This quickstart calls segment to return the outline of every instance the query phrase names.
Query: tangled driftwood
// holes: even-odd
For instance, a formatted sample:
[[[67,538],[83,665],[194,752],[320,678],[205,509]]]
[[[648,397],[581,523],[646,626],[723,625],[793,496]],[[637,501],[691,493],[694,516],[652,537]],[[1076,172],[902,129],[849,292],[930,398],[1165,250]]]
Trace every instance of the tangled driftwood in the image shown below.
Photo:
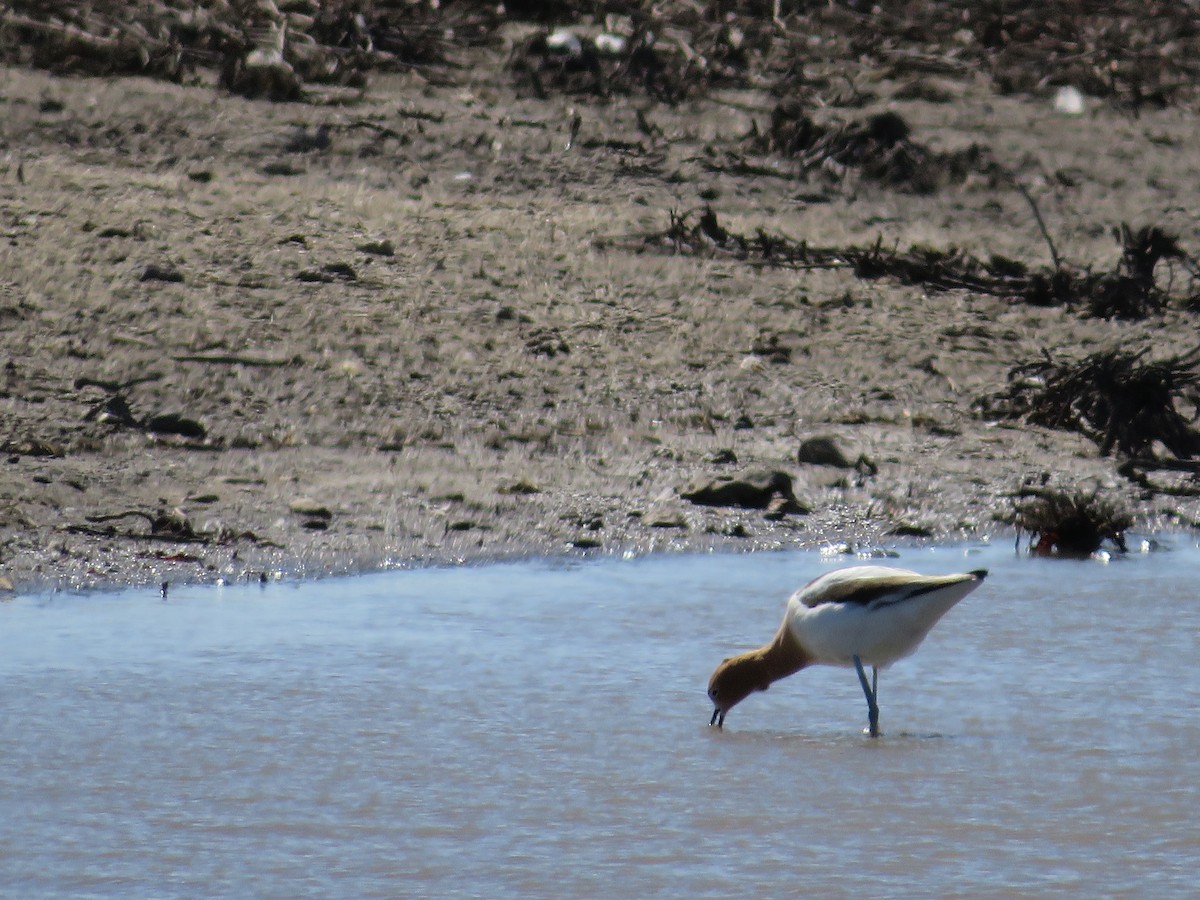
[[[1200,434],[1191,426],[1191,420],[1180,412],[1176,404],[1187,404],[1194,412],[1200,404],[1200,350],[1158,361],[1147,359],[1148,351],[1114,349],[1098,352],[1076,362],[1057,362],[1047,354],[1045,358],[1011,370],[1007,391],[977,402],[983,414],[1020,419],[1046,427],[1079,432],[1095,442],[1104,456],[1116,451],[1128,457],[1149,456],[1153,443],[1160,442],[1175,457],[1188,460],[1200,453]]]
[[[1119,551],[1126,551],[1124,533],[1132,525],[1132,516],[1117,501],[1101,498],[1096,492],[1074,491],[1028,487],[1018,493],[1011,521],[1018,528],[1018,541],[1021,531],[1031,536],[1029,544],[1031,554],[1047,556],[1087,556],[1099,550],[1105,540],[1110,540]]]
[[[799,100],[786,100],[773,109],[769,129],[760,134],[756,125],[741,143],[748,152],[778,154],[792,161],[795,175],[800,178],[818,172],[838,181],[850,173],[857,173],[861,178],[888,187],[920,194],[931,194],[944,186],[961,183],[971,173],[1000,174],[1000,169],[985,146],[974,144],[962,150],[950,152],[936,151],[915,140],[908,124],[899,114],[890,111],[875,114],[862,119],[822,126],[808,115]],[[726,165],[713,167],[737,169],[751,164],[739,153],[734,153]]]
[[[849,268],[862,279],[888,278],[934,290],[962,290],[1040,305],[1064,306],[1092,317],[1137,319],[1162,312],[1169,303],[1191,310],[1200,306],[1200,267],[1179,245],[1175,238],[1155,226],[1133,229],[1123,223],[1115,233],[1123,243],[1122,254],[1113,271],[1096,273],[1060,261],[1056,267],[1035,267],[997,254],[985,260],[953,247],[941,249],[916,244],[907,250],[884,246],[881,239],[869,246],[821,247],[758,229],[752,236],[725,229],[710,206],[680,214],[671,210],[666,230],[626,238],[623,245],[630,249],[697,256],[734,258],[753,265],[799,268]],[[1157,280],[1158,264],[1165,259],[1179,260],[1188,276],[1176,292],[1160,286]]]

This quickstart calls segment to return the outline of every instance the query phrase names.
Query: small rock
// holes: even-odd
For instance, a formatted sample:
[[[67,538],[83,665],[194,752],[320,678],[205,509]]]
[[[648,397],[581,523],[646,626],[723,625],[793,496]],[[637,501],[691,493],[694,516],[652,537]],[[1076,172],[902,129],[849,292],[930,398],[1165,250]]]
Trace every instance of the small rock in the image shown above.
[[[648,512],[643,519],[649,527],[664,529],[671,528],[688,529],[687,519],[681,511],[667,508],[660,508]]]
[[[783,502],[775,506],[777,510],[785,513],[806,514],[812,510],[795,498],[791,476],[783,471],[750,470],[737,477],[723,476],[692,484],[679,494],[682,498],[698,505],[745,508],[765,510],[772,507],[772,502],[778,498]]]
[[[498,489],[498,493],[505,495],[528,495],[540,493],[541,488],[526,480],[522,479],[509,485],[502,486]]]
[[[606,32],[597,35],[593,41],[596,51],[604,56],[616,57],[620,56],[626,51],[627,41],[625,37],[614,33]]]
[[[1059,88],[1054,97],[1054,110],[1060,114],[1072,116],[1080,116],[1085,112],[1086,106],[1084,96],[1077,88],[1070,86],[1064,86]]]
[[[544,41],[545,50],[548,54],[564,56],[574,59],[580,58],[583,53],[583,45],[580,39],[571,31],[564,29],[559,29],[545,36]]]
[[[353,267],[348,264],[339,262],[328,264],[322,267],[323,271],[339,279],[347,281],[357,281],[358,277],[357,273]]]
[[[395,246],[391,240],[384,240],[368,242],[358,245],[357,249],[361,252],[368,254],[389,257],[395,256]]]
[[[802,441],[797,453],[798,462],[804,464],[826,465],[841,468],[853,468],[854,464],[837,444],[836,439],[831,436],[816,436]]]
[[[184,278],[177,268],[169,264],[160,265],[152,264],[146,267],[139,279],[141,282],[154,281],[160,281],[170,283],[182,283]]]
[[[306,169],[302,166],[296,165],[290,162],[285,161],[269,162],[263,166],[261,170],[263,174],[270,176],[281,176],[288,177],[301,175],[305,173]]]
[[[822,465],[845,469],[854,469],[863,475],[875,475],[878,471],[877,465],[863,453],[853,460],[841,448],[834,437],[825,435],[806,439],[801,444],[797,452],[797,461],[802,464]]]
[[[292,500],[289,504],[290,511],[299,515],[327,521],[332,518],[332,512],[325,506],[310,498],[300,497]]]
[[[914,537],[923,538],[932,537],[933,531],[929,528],[921,525],[910,523],[899,523],[888,531],[887,534],[900,537]]]
[[[149,417],[145,423],[145,428],[152,433],[163,434],[173,434],[202,441],[206,436],[206,429],[200,423],[195,420],[187,418],[180,414],[172,412]]]

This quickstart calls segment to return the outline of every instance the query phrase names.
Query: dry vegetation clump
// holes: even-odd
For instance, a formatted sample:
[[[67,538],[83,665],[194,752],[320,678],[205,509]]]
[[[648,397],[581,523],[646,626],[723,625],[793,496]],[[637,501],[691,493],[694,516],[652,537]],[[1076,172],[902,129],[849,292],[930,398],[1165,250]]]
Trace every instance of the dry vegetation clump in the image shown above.
[[[751,264],[803,268],[849,268],[861,279],[888,278],[938,291],[963,290],[1045,306],[1064,306],[1094,318],[1142,319],[1163,312],[1170,303],[1191,311],[1200,306],[1200,290],[1196,287],[1200,266],[1181,249],[1176,239],[1158,227],[1148,226],[1135,230],[1124,224],[1114,232],[1123,243],[1123,253],[1114,271],[1096,274],[1061,263],[1055,267],[1033,267],[998,254],[984,260],[956,248],[940,249],[917,244],[904,251],[884,246],[881,239],[871,246],[821,247],[758,230],[752,235],[740,234],[722,226],[715,211],[709,206],[679,214],[671,210],[665,231],[632,237],[624,242],[627,249],[668,251],[673,254],[734,258]],[[1182,261],[1189,278],[1184,293],[1173,293],[1173,277],[1164,289],[1155,278],[1159,263],[1165,259]]]
[[[661,231],[631,236],[617,242],[623,248],[636,252],[655,251],[687,256],[734,258],[748,263],[803,268],[844,265],[840,258],[818,248],[810,248],[807,243],[793,241],[783,236],[772,235],[760,229],[752,237],[725,229],[712,207],[707,205],[702,208],[681,213],[671,210],[667,228]]]
[[[881,239],[871,246],[821,247],[759,229],[752,235],[735,232],[723,226],[712,206],[707,206],[681,213],[670,211],[668,226],[663,231],[631,236],[619,243],[628,250],[669,252],[674,255],[733,258],[750,264],[798,268],[848,268],[863,280],[890,277],[904,283],[919,284],[938,290],[965,289],[981,293],[1005,295],[1015,292],[1026,270],[1022,264],[1000,257],[986,263],[954,248],[945,251],[916,245],[905,252],[884,247]]]
[[[1080,557],[1086,557],[1099,550],[1106,539],[1122,552],[1126,550],[1124,533],[1132,524],[1132,516],[1116,502],[1099,498],[1096,492],[1066,491],[1049,488],[1024,488],[1019,494],[1010,522],[1019,530],[1030,535],[1029,549],[1034,555]]]
[[[581,22],[570,28],[541,29],[519,43],[508,62],[517,85],[542,100],[555,93],[604,99],[617,95],[641,94],[670,105],[718,86],[751,87],[752,62],[770,43],[769,20],[746,19],[739,25],[707,21],[697,14],[682,22],[666,23],[653,14],[641,12],[614,23],[613,31]],[[688,38],[661,40],[662,31],[686,26]]]
[[[932,74],[974,78],[983,71],[1001,93],[1035,93],[1066,85],[1133,110],[1194,102],[1200,78],[1200,13],[1185,0],[1094,2],[1055,0],[1037,4],[986,4],[971,6],[939,0],[917,4],[895,0],[863,7],[853,4],[804,3],[799,0],[699,3],[678,0],[608,3],[519,0],[506,4],[508,16],[551,26],[597,27],[602,20],[622,20],[617,32],[656,55],[657,75],[647,82],[618,62],[606,76],[588,80],[553,77],[542,81],[544,89],[603,95],[609,90],[638,91],[663,99],[693,96],[716,84],[767,87],[780,97],[797,98],[809,105],[856,106],[869,100],[868,80],[886,79],[911,85]]]
[[[917,4],[892,0],[863,7],[853,4],[814,4],[797,1],[699,4],[681,0],[600,4],[593,2],[548,3],[543,0],[524,0],[506,5],[511,16],[562,25],[577,25],[616,14],[631,21],[627,36],[645,25],[662,38],[655,44],[679,96],[699,93],[711,84],[736,83],[769,88],[779,96],[842,106],[860,105],[868,99],[865,75],[911,84],[931,75],[975,77],[982,71],[1002,93],[1038,93],[1065,84],[1133,110],[1194,102],[1200,78],[1200,13],[1186,0],[1087,2],[1056,0],[1035,4],[986,4],[971,6],[939,0]]]
[[[1059,363],[1050,357],[1016,367],[1009,374],[1009,388],[1000,395],[979,400],[977,406],[984,414],[1019,419],[1041,426],[1081,433],[1097,444],[1103,456],[1116,451],[1130,458],[1149,455],[1156,441],[1179,459],[1190,459],[1200,452],[1200,435],[1176,406],[1183,402],[1195,410],[1200,407],[1200,350],[1158,361],[1146,360],[1148,350],[1133,351],[1113,349],[1095,353],[1077,362]]]
[[[1019,293],[1019,298],[1032,305],[1077,307],[1084,315],[1096,318],[1137,320],[1161,313],[1172,299],[1171,289],[1160,287],[1154,274],[1161,260],[1181,260],[1189,275],[1188,291],[1174,299],[1185,308],[1194,308],[1200,295],[1195,286],[1198,269],[1194,260],[1182,250],[1176,238],[1156,226],[1144,226],[1135,230],[1123,223],[1113,234],[1122,246],[1122,256],[1112,272],[1094,273],[1060,265],[1054,269],[1034,272]]]
[[[931,194],[944,187],[962,183],[970,173],[999,173],[1000,169],[986,147],[976,144],[952,153],[935,151],[913,139],[909,125],[899,114],[890,111],[878,113],[861,120],[827,126],[820,125],[807,115],[799,101],[789,100],[778,104],[773,111],[769,128],[765,133],[759,133],[756,126],[742,143],[750,152],[778,154],[794,161],[798,178],[817,172],[839,181],[854,172],[866,180],[894,189],[919,194]]]
[[[1194,103],[1200,81],[1200,11],[1184,0],[1093,2],[1054,0],[1037,4],[985,4],[969,7],[943,0],[917,4],[895,0],[860,9],[856,4],[810,4],[795,0],[697,3],[690,0],[599,2],[595,0],[512,0],[503,4],[481,0],[201,0],[187,4],[166,0],[13,0],[0,11],[0,60],[66,72],[98,74],[136,73],[178,81],[203,68],[222,73],[225,86],[245,90],[254,78],[238,78],[237,66],[285,65],[296,74],[296,83],[356,84],[375,68],[413,68],[450,79],[472,46],[512,49],[510,25],[533,25],[543,30],[518,38],[511,66],[515,78],[541,96],[555,91],[603,98],[615,93],[639,93],[671,103],[718,86],[764,88],[812,106],[859,106],[873,98],[869,86],[885,79],[919,88],[926,76],[976,77],[984,71],[1002,93],[1038,93],[1063,84],[1133,109]],[[546,41],[567,28],[574,39]]]
[[[842,4],[804,14],[849,42],[840,48],[866,66],[882,69],[895,79],[932,74],[974,75],[984,71],[1001,93],[1033,93],[1068,84],[1091,96],[1101,97],[1133,110],[1194,102],[1200,78],[1200,11],[1185,0],[1099,2],[1095,0],[1048,0],[1042,3],[964,5],[947,2],[896,2],[878,3],[867,12]]]
[[[439,11],[436,4],[409,2],[375,4],[350,0],[322,3],[312,0],[173,3],[162,0],[90,0],[15,0],[0,11],[0,61],[60,72],[96,75],[137,74],[181,82],[203,69],[218,72],[221,85],[236,92],[282,100],[302,99],[302,84],[361,85],[369,70],[454,65],[453,48],[477,42],[480,31],[491,32],[497,23],[495,13]]]

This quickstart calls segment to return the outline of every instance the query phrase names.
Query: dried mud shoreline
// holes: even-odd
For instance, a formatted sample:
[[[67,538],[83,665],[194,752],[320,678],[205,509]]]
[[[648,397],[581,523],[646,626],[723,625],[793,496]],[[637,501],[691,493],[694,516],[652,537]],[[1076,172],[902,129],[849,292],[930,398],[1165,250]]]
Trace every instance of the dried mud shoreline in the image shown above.
[[[142,78],[59,77],[18,67],[0,70],[0,335],[0,574],[17,590],[325,574],[397,566],[562,554],[610,554],[845,545],[869,549],[914,539],[976,539],[1004,532],[1016,489],[1027,483],[1096,489],[1131,508],[1141,529],[1195,527],[1200,508],[1185,477],[1163,490],[1132,482],[1084,436],[981,414],[980,400],[1006,389],[1010,372],[1045,353],[1072,359],[1109,347],[1147,348],[1158,359],[1193,350],[1199,313],[1175,302],[1142,319],[1110,318],[832,265],[786,265],[720,239],[763,232],[808,247],[957,248],[975,257],[1050,266],[1047,242],[1013,176],[1035,200],[1058,253],[1084,269],[1111,270],[1122,254],[1111,232],[1122,222],[1168,228],[1187,251],[1200,251],[1200,158],[1188,103],[1131,112],[1094,98],[1080,117],[1054,111],[1051,90],[1003,95],[968,70],[898,81],[886,73],[857,78],[855,104],[814,113],[827,126],[897,113],[923,145],[950,156],[978,144],[990,162],[923,193],[897,188],[851,170],[802,172],[774,148],[745,136],[765,132],[780,101],[764,89],[721,88],[668,105],[639,96],[531,95],[514,76],[510,52],[475,47],[470,66],[445,82],[420,73],[374,75],[365,89],[286,105],[230,95],[202,76],[186,87]],[[698,505],[683,498],[686,488],[753,470],[788,474],[796,502],[790,509]],[[847,455],[848,468],[797,459],[803,442],[826,435]],[[708,209],[715,218],[698,248],[671,236],[672,222],[700,223]],[[1158,281],[1174,291],[1186,274],[1164,262]]]

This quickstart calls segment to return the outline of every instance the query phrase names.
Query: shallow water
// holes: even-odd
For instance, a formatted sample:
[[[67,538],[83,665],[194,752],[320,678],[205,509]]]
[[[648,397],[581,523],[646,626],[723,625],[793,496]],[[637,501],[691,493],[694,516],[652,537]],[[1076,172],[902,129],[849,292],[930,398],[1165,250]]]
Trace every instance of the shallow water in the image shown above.
[[[695,556],[417,571],[295,585],[176,589],[166,603],[149,593],[23,598],[0,606],[0,896],[41,896],[780,896],[786,892],[1010,895],[1015,892],[1190,894],[1200,865],[1200,683],[1195,674],[1200,617],[1193,577],[1200,553],[1182,537],[1167,550],[1104,563],[1016,559],[1010,547],[906,551],[895,563],[933,573],[989,566],[992,577],[947,616],[915,656],[880,674],[883,738],[864,738],[865,703],[852,670],[820,668],[801,673],[734,709],[723,731],[709,728],[705,682],[716,661],[770,637],[793,587],[845,561],[806,554]]]

